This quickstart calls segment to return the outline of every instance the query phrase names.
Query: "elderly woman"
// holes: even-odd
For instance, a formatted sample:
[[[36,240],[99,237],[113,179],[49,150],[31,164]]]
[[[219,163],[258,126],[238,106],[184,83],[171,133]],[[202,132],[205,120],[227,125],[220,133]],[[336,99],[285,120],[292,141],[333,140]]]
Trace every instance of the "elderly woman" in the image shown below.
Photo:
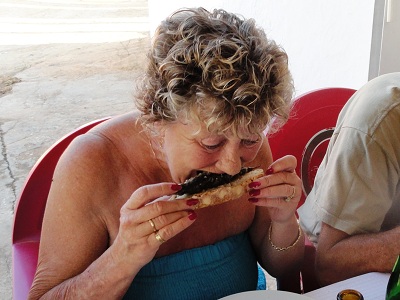
[[[293,87],[285,53],[252,22],[218,9],[211,13],[201,8],[180,10],[165,20],[157,29],[149,56],[149,65],[136,100],[138,110],[112,119],[96,127],[86,134],[75,139],[62,156],[55,171],[44,217],[38,267],[29,298],[98,299],[130,298],[157,299],[216,299],[230,294],[257,289],[257,262],[270,274],[278,277],[301,263],[304,246],[295,212],[301,193],[301,181],[295,173],[296,161],[292,155],[273,161],[265,131],[274,120],[287,120]],[[264,168],[265,175],[250,184],[246,195],[219,205],[195,210],[198,199],[166,200],[181,188],[180,184],[200,171],[234,175],[246,166]]]

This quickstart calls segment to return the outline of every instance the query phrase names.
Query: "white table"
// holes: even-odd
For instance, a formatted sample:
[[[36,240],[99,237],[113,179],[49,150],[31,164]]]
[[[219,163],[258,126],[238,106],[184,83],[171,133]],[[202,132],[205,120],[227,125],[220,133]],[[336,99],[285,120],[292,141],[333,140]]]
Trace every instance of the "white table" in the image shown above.
[[[284,291],[276,290],[254,290],[256,291],[251,291],[234,294],[220,299],[221,300],[312,300],[312,298],[299,294]]]
[[[303,294],[306,296],[313,299],[336,299],[337,294],[341,291],[345,289],[353,289],[358,291],[362,293],[364,297],[364,300],[381,300],[385,299],[386,289],[390,274],[373,272],[358,276],[339,282],[332,284],[310,292]]]

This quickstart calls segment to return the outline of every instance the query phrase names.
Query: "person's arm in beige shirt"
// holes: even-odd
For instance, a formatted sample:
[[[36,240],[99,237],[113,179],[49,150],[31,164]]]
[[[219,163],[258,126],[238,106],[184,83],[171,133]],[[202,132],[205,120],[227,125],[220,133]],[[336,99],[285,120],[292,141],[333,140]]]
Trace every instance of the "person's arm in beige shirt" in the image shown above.
[[[316,262],[317,277],[321,285],[326,285],[369,272],[390,272],[400,251],[400,226],[388,231],[377,233],[360,234],[351,236],[322,222],[322,226],[317,249]]]

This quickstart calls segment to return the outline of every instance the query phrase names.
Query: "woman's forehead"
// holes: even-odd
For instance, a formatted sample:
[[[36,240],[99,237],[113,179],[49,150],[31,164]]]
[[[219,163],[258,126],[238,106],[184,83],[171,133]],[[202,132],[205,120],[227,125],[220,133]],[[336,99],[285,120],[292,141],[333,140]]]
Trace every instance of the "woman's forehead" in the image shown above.
[[[265,128],[260,128],[260,130],[252,133],[249,129],[249,126],[244,125],[240,126],[230,126],[222,127],[215,123],[207,124],[206,120],[187,120],[184,122],[179,122],[183,127],[186,132],[194,137],[198,137],[202,138],[204,137],[221,136],[229,138],[236,137],[243,139],[253,138],[262,135]]]

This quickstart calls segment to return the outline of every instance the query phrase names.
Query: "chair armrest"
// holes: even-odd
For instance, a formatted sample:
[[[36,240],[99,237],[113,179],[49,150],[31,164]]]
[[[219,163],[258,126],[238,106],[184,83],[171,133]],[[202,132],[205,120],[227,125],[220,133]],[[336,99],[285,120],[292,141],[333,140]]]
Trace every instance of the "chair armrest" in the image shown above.
[[[37,266],[39,245],[39,241],[27,242],[21,242],[13,244],[12,248],[13,264],[13,300],[26,300],[33,281]]]

